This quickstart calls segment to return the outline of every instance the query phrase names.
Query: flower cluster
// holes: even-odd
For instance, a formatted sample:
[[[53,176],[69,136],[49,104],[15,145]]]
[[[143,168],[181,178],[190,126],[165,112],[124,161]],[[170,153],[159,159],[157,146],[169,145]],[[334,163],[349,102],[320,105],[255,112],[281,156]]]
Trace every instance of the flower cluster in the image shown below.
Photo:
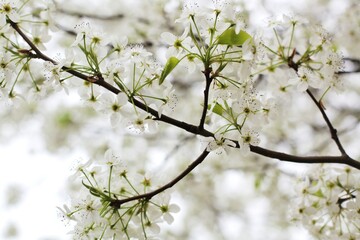
[[[49,13],[52,9],[51,5],[43,5],[31,14],[24,14],[29,0],[20,6],[16,1],[2,0],[0,4],[0,41],[2,48],[0,52],[0,99],[7,98],[14,103],[18,100],[29,100],[37,96],[44,97],[57,90],[76,89],[81,99],[100,113],[106,114],[112,127],[123,127],[139,133],[156,131],[159,120],[197,134],[210,137],[205,140],[207,150],[220,154],[229,152],[229,148],[240,148],[240,153],[247,154],[260,143],[260,135],[266,126],[278,118],[281,111],[287,110],[284,99],[290,98],[292,92],[301,93],[315,89],[322,94],[318,105],[330,89],[341,90],[341,84],[338,74],[343,68],[342,56],[333,43],[331,35],[320,26],[312,25],[297,17],[284,15],[279,19],[272,20],[267,27],[269,34],[253,33],[246,22],[246,15],[225,1],[212,0],[206,7],[191,1],[184,4],[183,10],[176,22],[183,31],[179,34],[165,32],[158,36],[167,47],[165,55],[166,59],[164,66],[155,59],[156,55],[143,45],[130,43],[127,37],[110,37],[89,23],[85,22],[75,27],[76,37],[63,56],[52,59],[42,53],[50,39],[49,31],[55,27]],[[60,211],[63,217],[74,224],[73,234],[76,239],[145,239],[159,232],[159,222],[173,223],[172,213],[180,210],[176,205],[170,203],[170,197],[165,193],[148,194],[158,187],[151,175],[129,173],[122,161],[108,150],[103,161],[93,161],[78,164],[72,179],[82,180],[82,187],[69,206],[65,205]],[[332,236],[337,238],[352,239],[359,238],[359,214],[360,210],[359,176],[347,168],[335,171],[326,168],[322,168],[301,183],[300,198],[293,219],[302,222],[315,236],[328,239]],[[163,115],[173,113],[179,99],[173,83],[186,80],[187,76],[198,73],[203,84],[201,89],[195,88],[189,95],[192,99],[184,99],[185,107],[173,115],[182,116],[186,114],[201,122],[196,126]],[[198,98],[202,93],[201,111],[196,112],[191,109],[193,100]],[[358,24],[358,7],[348,13],[354,25]],[[358,34],[350,31],[351,36],[356,39]],[[29,24],[29,31],[24,31]]]
[[[180,36],[175,36],[170,33],[162,34],[162,40],[170,46],[167,52],[169,59],[160,78],[161,83],[174,68],[181,66],[190,69],[200,68],[205,76],[207,83],[210,83],[205,91],[209,92],[207,119],[208,126],[224,137],[237,140],[241,149],[248,153],[249,145],[256,145],[260,143],[259,133],[265,125],[275,119],[279,110],[278,103],[283,101],[283,93],[296,90],[303,92],[311,88],[321,89],[324,96],[330,88],[340,89],[341,85],[337,74],[342,68],[343,64],[342,57],[334,48],[329,34],[319,26],[314,26],[299,18],[285,15],[279,20],[272,21],[269,27],[273,30],[271,35],[267,36],[253,35],[248,34],[243,18],[239,12],[234,13],[229,4],[214,1],[210,8],[199,10],[199,5],[190,3],[185,5],[182,15],[177,21],[185,25],[185,32]],[[262,79],[266,82],[265,86],[258,83]],[[219,143],[224,141],[215,138],[215,142]],[[211,145],[209,149],[218,149]]]
[[[189,3],[185,4],[182,14],[177,22],[182,23],[185,29],[180,37],[167,32],[162,34],[163,41],[169,45],[167,53],[169,60],[163,71],[162,77],[166,78],[173,69],[185,67],[192,73],[196,68],[203,71],[207,84],[205,91],[210,95],[205,97],[208,102],[207,120],[207,126],[213,129],[218,133],[213,141],[209,140],[208,150],[215,150],[219,153],[223,152],[223,146],[235,146],[224,138],[232,138],[238,141],[242,150],[247,152],[250,144],[259,144],[258,131],[262,120],[266,118],[264,108],[255,89],[252,74],[252,66],[261,54],[261,44],[258,53],[253,53],[255,40],[246,32],[244,18],[239,11],[233,12],[232,5],[214,0],[210,7],[200,8],[199,4]]]
[[[303,19],[292,16],[283,15],[282,20],[272,21],[270,26],[272,27],[277,40],[269,44],[266,48],[272,52],[272,56],[269,57],[273,64],[268,68],[269,72],[276,72],[278,68],[282,69],[285,73],[281,79],[277,78],[276,81],[278,82],[285,78],[288,80],[284,87],[287,88],[294,85],[298,91],[302,92],[312,88],[319,89],[325,92],[329,89],[341,89],[341,85],[337,74],[343,67],[342,55],[336,50],[330,34],[320,26],[310,24]]]
[[[152,56],[153,54],[145,49],[142,45],[129,45],[126,37],[114,40],[109,42],[107,37],[87,23],[84,23],[75,27],[78,32],[76,39],[72,45],[72,56],[82,55],[83,57],[77,61],[67,61],[66,67],[87,73],[89,75],[94,77],[95,81],[103,81],[120,90],[116,97],[91,83],[82,86],[81,90],[79,90],[80,95],[86,102],[91,104],[97,110],[109,114],[112,127],[120,126],[119,125],[142,132],[146,130],[152,131],[156,128],[156,124],[152,121],[152,117],[139,111],[135,107],[129,107],[135,99],[148,106],[154,107],[158,111],[159,117],[163,112],[168,113],[173,111],[177,104],[177,96],[174,91],[170,82],[160,85],[156,82],[161,74],[161,66]]]
[[[360,187],[359,183],[360,177],[359,173],[349,168],[339,168],[333,169],[329,167],[320,166],[312,171],[309,176],[301,180],[297,188],[298,199],[292,207],[294,209],[292,220],[301,222],[313,235],[320,239],[341,239],[352,240],[360,238]]]
[[[43,97],[51,90],[46,83],[42,75],[42,63],[30,62],[31,57],[36,57],[36,54],[30,49],[28,45],[24,43],[24,39],[18,37],[10,28],[10,21],[14,25],[20,26],[20,24],[28,30],[27,37],[36,47],[42,50],[46,49],[45,45],[51,38],[49,32],[51,30],[56,30],[50,13],[54,10],[53,4],[45,1],[34,3],[34,1],[27,1],[26,3],[16,0],[4,0],[0,2],[0,32],[1,34],[0,43],[2,47],[1,52],[2,60],[0,74],[0,85],[1,91],[11,106],[16,106],[20,103],[38,100],[39,96]],[[33,4],[37,7],[36,13],[30,10],[34,7]],[[31,22],[35,24],[27,24]]]
[[[180,209],[176,204],[170,203],[170,195],[165,193],[152,197],[143,196],[136,199],[136,196],[148,193],[156,189],[156,178],[146,174],[132,174],[128,172],[126,167],[121,159],[113,154],[111,150],[106,151],[103,159],[99,161],[94,160],[86,162],[79,161],[78,165],[74,168],[75,172],[71,177],[71,181],[82,182],[83,186],[79,192],[73,193],[72,200],[70,206],[64,205],[63,208],[59,208],[59,216],[68,224],[72,223],[73,229],[71,232],[75,239],[148,239],[152,236],[160,232],[160,223],[164,221],[170,225],[174,220],[172,213],[177,213]],[[120,204],[118,201],[135,198]]]

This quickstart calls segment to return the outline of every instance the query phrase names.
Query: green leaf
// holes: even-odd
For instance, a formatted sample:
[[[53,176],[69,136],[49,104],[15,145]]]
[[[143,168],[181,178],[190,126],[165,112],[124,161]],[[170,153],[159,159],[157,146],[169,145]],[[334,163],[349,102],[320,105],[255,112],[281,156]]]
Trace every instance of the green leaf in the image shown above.
[[[251,38],[251,37],[247,32],[240,30],[240,32],[236,34],[235,29],[234,27],[230,27],[221,34],[218,38],[218,44],[234,46],[240,46],[247,40]]]
[[[180,61],[180,60],[175,57],[170,57],[166,63],[160,77],[159,81],[159,85],[161,85],[164,81],[166,77],[167,77]]]
[[[223,110],[223,108],[220,104],[216,103],[215,102],[215,106],[212,108],[212,112],[213,112],[218,115],[221,116],[222,116]],[[208,110],[210,110],[212,106],[212,105],[209,104],[208,106]]]

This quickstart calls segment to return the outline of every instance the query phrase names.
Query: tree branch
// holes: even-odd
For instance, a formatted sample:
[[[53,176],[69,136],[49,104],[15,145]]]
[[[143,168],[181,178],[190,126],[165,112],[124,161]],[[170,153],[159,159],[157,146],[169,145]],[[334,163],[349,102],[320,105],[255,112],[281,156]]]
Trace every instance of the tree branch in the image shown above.
[[[318,101],[317,100],[309,89],[305,90],[316,105],[321,113],[329,129],[331,136],[331,137],[335,142],[342,155],[347,155],[347,154],[342,145],[338,137],[337,132],[337,131],[333,126],[320,102]]]
[[[310,164],[325,163],[331,163],[344,164],[355,168],[360,170],[360,162],[353,159],[346,155],[336,156],[306,156],[306,157],[291,155],[287,154],[262,148],[258,146],[252,146],[251,144],[250,149],[251,151],[260,155],[265,156],[271,158],[277,159],[281,161]]]
[[[357,169],[360,169],[360,162],[354,160],[349,157],[344,155],[340,156],[313,156],[303,157],[291,155],[266,149],[256,146],[250,146],[251,151],[260,155],[288,162],[301,163],[313,164],[322,163],[335,163],[348,165]],[[132,201],[136,200],[145,199],[149,200],[156,195],[172,187],[180,181],[196,168],[200,164],[202,163],[204,159],[208,156],[209,152],[205,149],[199,157],[192,163],[179,175],[169,183],[151,192],[123,199],[115,200],[111,202],[111,206],[116,208],[120,208],[122,204]]]
[[[210,78],[211,68],[206,68],[208,69],[205,69],[203,73],[204,73],[206,80],[206,85],[204,91],[204,96],[203,109],[202,114],[199,125],[199,129],[204,129],[204,125],[208,108],[208,107],[209,90],[212,80],[211,76]]]
[[[148,193],[142,194],[124,199],[115,200],[111,202],[111,206],[116,208],[120,208],[122,204],[132,201],[136,200],[143,199],[149,200],[156,195],[172,187],[180,181],[196,168],[198,165],[202,163],[204,159],[208,156],[209,152],[205,149],[199,157],[193,162],[180,174],[174,179],[165,185],[153,191]]]

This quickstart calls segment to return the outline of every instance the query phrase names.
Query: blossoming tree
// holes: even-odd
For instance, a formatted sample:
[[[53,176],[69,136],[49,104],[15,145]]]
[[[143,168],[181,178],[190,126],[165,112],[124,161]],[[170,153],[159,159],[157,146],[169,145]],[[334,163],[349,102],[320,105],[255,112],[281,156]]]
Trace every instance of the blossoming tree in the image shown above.
[[[326,19],[332,1],[311,1],[313,10],[308,9],[304,17],[282,13],[268,19],[264,25],[249,3],[238,1],[187,2],[179,1],[144,1],[111,3],[99,12],[92,6],[78,10],[76,5],[81,3],[1,0],[0,5],[1,53],[0,76],[1,117],[12,116],[14,108],[24,116],[31,116],[25,109],[40,108],[44,102],[77,95],[74,104],[57,112],[51,130],[45,135],[49,149],[53,151],[64,146],[70,151],[75,148],[85,149],[91,158],[75,162],[68,190],[73,199],[58,210],[62,220],[71,226],[70,232],[74,239],[205,239],[196,235],[200,231],[209,233],[208,239],[248,239],[246,231],[230,229],[226,224],[230,217],[246,223],[249,199],[261,196],[272,206],[264,218],[283,229],[273,239],[289,238],[284,230],[299,222],[315,237],[322,239],[360,239],[360,167],[357,135],[359,110],[356,104],[359,87],[357,80],[360,65],[359,38],[360,7],[356,0],[339,4],[344,9],[331,19]],[[297,175],[288,168],[283,168],[282,161],[310,166],[305,174]],[[163,222],[170,224],[178,217],[183,220],[182,226],[176,229],[164,226]],[[260,11],[272,15],[270,7]],[[327,30],[320,25],[319,21],[331,27]],[[322,8],[325,13],[321,15],[314,13]],[[175,214],[184,206],[181,214]]]

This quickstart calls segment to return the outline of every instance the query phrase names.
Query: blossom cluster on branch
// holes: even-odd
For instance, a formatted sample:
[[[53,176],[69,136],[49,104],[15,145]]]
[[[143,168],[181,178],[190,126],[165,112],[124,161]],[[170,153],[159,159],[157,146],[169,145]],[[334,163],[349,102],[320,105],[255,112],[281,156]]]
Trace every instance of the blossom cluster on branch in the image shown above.
[[[353,169],[349,168],[339,169],[333,169],[324,167],[314,169],[310,175],[305,177],[298,186],[299,196],[296,208],[294,206],[294,220],[301,221],[317,237],[331,239],[357,239],[359,230],[359,220],[358,216],[359,206],[359,183],[358,174],[352,174]]]
[[[331,238],[356,239],[360,237],[358,182],[359,178],[360,162],[349,156],[327,111],[327,97],[334,92],[340,94],[345,89],[341,73],[353,73],[345,70],[345,60],[331,34],[323,28],[295,15],[286,14],[271,19],[262,31],[250,28],[246,12],[235,2],[213,1],[207,6],[192,2],[184,2],[173,25],[158,36],[159,52],[153,51],[123,35],[102,33],[101,29],[87,22],[76,25],[72,34],[76,35],[63,53],[50,57],[47,44],[56,25],[52,16],[59,8],[54,3],[1,0],[0,7],[1,60],[0,65],[0,98],[5,108],[14,109],[29,101],[40,101],[55,92],[77,92],[80,99],[98,115],[107,120],[114,131],[119,130],[144,138],[164,134],[164,127],[173,128],[192,135],[197,135],[203,152],[180,170],[169,180],[157,182],[144,171],[136,172],[109,149],[101,159],[78,164],[72,179],[81,183],[80,192],[74,195],[71,204],[59,209],[62,219],[74,223],[72,233],[75,239],[155,239],[160,231],[159,223],[164,221],[170,224],[175,220],[171,214],[179,211],[179,207],[170,201],[168,190],[191,175],[195,174],[194,170],[213,152],[224,158],[234,155],[249,160],[255,155],[278,159],[282,161],[308,164],[321,163],[335,163],[344,165],[340,170],[322,169],[314,171],[299,184],[298,196],[299,204],[295,208],[292,220],[301,222],[314,236],[326,239]],[[307,98],[311,103],[311,110],[322,117],[322,122],[340,155],[329,155],[323,152],[312,155],[286,153],[260,146],[264,143],[273,146],[282,141],[272,141],[271,135],[277,135],[276,131],[267,135],[268,130],[292,117],[288,115],[297,109],[294,98]],[[182,92],[191,92],[193,99],[181,99]],[[346,14],[356,19],[355,9]],[[191,121],[183,120],[186,114],[191,115]],[[139,146],[134,145],[132,150],[134,155]],[[356,38],[356,32],[349,32],[351,36]],[[165,61],[158,60],[164,54]]]

